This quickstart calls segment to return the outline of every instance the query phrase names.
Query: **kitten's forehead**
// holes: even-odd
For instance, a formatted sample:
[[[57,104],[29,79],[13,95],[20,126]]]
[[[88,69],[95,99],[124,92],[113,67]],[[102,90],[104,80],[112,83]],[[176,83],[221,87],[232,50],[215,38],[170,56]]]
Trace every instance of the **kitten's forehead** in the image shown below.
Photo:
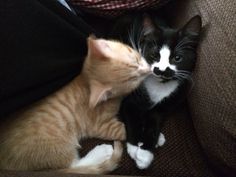
[[[129,46],[125,44],[123,44],[119,42],[115,41],[114,43],[111,43],[111,47],[112,49],[115,54],[116,59],[120,60],[121,61],[127,61],[127,62],[139,60],[141,57],[141,55],[135,50]]]
[[[161,58],[169,59],[171,52],[171,51],[168,45],[163,45],[160,49],[159,54],[160,52]]]
[[[176,44],[177,44],[178,38],[178,34],[176,30],[166,30],[163,34],[161,38],[160,37],[159,46],[168,46],[169,49],[172,50],[174,49]]]

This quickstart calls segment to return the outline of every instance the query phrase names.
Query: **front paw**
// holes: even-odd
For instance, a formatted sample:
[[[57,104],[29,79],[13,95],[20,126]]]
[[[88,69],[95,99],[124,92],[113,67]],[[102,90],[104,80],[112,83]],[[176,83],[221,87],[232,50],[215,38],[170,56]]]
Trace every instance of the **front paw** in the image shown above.
[[[111,158],[113,152],[113,148],[112,145],[106,144],[100,144],[102,145],[98,145],[89,152],[86,156],[86,158],[94,162],[95,163],[99,164]]]
[[[166,141],[164,134],[160,133],[159,136],[158,141],[155,147],[158,148],[156,147],[160,147],[164,145]]]
[[[137,167],[140,169],[144,169],[148,168],[153,160],[154,156],[153,153],[147,150],[146,150],[139,148],[137,152],[136,161],[135,159]]]
[[[130,143],[127,143],[127,151],[130,156],[136,163],[136,164],[139,169],[144,169],[148,168],[153,160],[154,156],[150,151],[142,149],[141,148],[140,146],[131,145]]]
[[[131,158],[135,160],[136,155],[137,153],[137,151],[139,147],[131,144],[129,143],[127,143],[127,151]]]

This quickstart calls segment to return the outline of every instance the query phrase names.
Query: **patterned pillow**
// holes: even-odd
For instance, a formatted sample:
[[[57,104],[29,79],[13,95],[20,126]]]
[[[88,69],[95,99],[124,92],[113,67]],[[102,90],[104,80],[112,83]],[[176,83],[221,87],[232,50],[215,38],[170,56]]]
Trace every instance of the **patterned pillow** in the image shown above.
[[[128,10],[137,10],[144,9],[157,8],[164,4],[168,2],[170,0],[112,0],[114,1],[106,0],[70,0],[71,3],[76,6],[85,11],[89,13],[92,13],[100,16],[104,16],[108,18],[114,17],[122,14]]]

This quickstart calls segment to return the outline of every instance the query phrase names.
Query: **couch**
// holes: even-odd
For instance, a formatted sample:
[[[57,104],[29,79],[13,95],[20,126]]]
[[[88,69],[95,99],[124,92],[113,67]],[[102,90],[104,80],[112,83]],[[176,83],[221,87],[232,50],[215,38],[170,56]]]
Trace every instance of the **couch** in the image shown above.
[[[236,1],[232,0],[181,0],[177,1],[172,1],[164,7],[157,10],[169,20],[173,26],[178,26],[184,23],[191,17],[196,14],[201,14],[204,26],[201,43],[199,47],[197,63],[193,76],[193,87],[184,104],[180,105],[178,109],[170,115],[162,130],[166,138],[166,142],[164,146],[157,149],[155,155],[155,160],[149,169],[145,170],[139,170],[135,167],[135,163],[125,153],[118,169],[109,174],[103,176],[149,176],[172,177],[232,177],[236,176],[236,80]],[[20,176],[24,177],[33,176],[37,177],[62,176],[68,177],[85,176],[89,175],[66,174],[51,172],[25,172],[1,171],[0,176]],[[82,154],[83,154],[96,145],[103,142],[99,140],[87,140],[81,143],[83,147]]]

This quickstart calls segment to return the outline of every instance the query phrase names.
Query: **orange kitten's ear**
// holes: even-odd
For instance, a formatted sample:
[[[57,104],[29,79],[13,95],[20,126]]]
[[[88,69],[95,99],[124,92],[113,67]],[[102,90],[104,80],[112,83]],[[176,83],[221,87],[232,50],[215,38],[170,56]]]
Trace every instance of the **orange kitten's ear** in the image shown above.
[[[97,81],[93,81],[89,84],[91,85],[90,90],[90,95],[89,104],[90,108],[93,108],[100,103],[107,100],[111,92],[110,93],[111,88],[102,84]]]
[[[91,58],[106,59],[106,57],[110,55],[111,51],[111,50],[110,46],[109,46],[107,41],[103,39],[97,39],[93,37],[95,36],[90,36],[87,41],[88,45],[88,54]]]

